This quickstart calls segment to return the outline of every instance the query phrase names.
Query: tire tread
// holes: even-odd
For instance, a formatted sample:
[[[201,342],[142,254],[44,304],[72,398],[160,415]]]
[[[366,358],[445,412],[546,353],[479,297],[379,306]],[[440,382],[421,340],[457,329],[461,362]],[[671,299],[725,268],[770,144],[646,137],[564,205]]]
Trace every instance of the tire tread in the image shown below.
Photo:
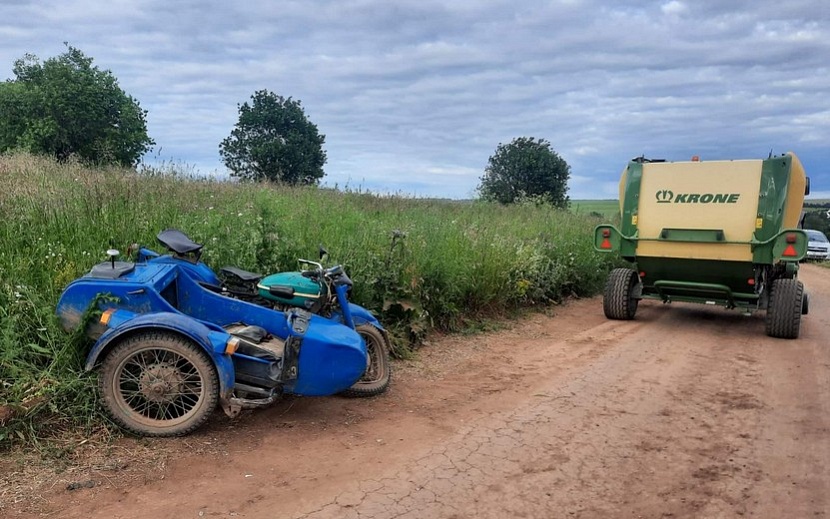
[[[804,293],[804,285],[796,279],[783,278],[774,280],[770,295],[770,303],[765,317],[767,335],[778,338],[793,339],[798,338],[800,331],[800,326]]]
[[[605,315],[608,319],[623,320],[630,320],[634,318],[638,305],[638,300],[631,297],[631,293],[638,281],[637,274],[633,269],[627,268],[616,268],[610,273],[606,283],[603,300],[603,307]]]

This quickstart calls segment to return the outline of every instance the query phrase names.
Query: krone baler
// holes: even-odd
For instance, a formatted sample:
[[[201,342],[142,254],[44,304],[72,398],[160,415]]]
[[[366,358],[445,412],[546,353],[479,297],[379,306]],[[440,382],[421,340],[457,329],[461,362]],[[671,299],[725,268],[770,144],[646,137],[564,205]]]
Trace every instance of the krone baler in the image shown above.
[[[608,224],[596,226],[593,245],[600,252],[617,252],[634,267],[613,269],[607,281],[603,302],[605,315],[611,319],[633,320],[640,299],[657,299],[665,302],[693,302],[746,310],[766,310],[766,333],[773,337],[798,338],[801,318],[808,311],[808,298],[797,276],[800,260],[807,254],[807,234],[798,228],[805,194],[809,194],[809,181],[799,160],[793,153],[766,159],[674,162],[656,161],[640,158],[632,160],[623,171],[620,182],[621,228]]]

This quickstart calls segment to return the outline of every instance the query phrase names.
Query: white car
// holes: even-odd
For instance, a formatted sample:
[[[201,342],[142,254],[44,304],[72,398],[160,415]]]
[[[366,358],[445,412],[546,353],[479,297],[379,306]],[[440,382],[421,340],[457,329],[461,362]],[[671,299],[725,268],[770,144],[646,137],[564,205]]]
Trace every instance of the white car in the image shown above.
[[[826,236],[821,232],[817,230],[805,230],[808,236],[808,249],[806,259],[815,260],[826,260],[830,255],[830,242]]]

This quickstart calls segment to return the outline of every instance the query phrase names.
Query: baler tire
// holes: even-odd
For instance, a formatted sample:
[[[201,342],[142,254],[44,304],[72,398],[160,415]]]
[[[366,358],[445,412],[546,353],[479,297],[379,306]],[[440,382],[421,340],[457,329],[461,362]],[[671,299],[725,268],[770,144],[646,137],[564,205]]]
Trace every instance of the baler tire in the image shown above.
[[[803,308],[804,290],[803,284],[795,278],[791,279],[784,278],[775,280],[772,285],[770,296],[770,301],[765,318],[767,335],[778,338],[791,339],[797,339],[800,333],[800,325]]]
[[[634,318],[638,307],[639,299],[633,297],[633,292],[639,281],[637,274],[634,270],[627,268],[616,268],[609,275],[605,288],[603,299],[603,307],[605,315],[608,319],[623,320],[630,320]]]

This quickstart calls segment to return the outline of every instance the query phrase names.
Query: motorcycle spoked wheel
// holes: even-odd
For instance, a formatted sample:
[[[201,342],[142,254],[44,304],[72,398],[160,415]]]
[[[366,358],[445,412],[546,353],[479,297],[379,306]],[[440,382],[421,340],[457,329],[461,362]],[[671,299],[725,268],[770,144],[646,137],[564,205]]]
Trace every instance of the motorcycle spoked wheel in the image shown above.
[[[345,396],[354,397],[365,397],[374,396],[385,392],[391,381],[391,364],[389,358],[389,346],[383,334],[375,327],[371,325],[359,325],[355,329],[365,341],[367,349],[367,368],[361,378],[352,386],[341,393]]]
[[[123,428],[138,435],[160,437],[184,435],[193,431],[206,421],[217,405],[219,393],[218,376],[214,365],[199,346],[180,336],[167,332],[143,332],[127,338],[113,348],[107,355],[102,364],[99,375],[99,386],[105,408],[116,423]]]

